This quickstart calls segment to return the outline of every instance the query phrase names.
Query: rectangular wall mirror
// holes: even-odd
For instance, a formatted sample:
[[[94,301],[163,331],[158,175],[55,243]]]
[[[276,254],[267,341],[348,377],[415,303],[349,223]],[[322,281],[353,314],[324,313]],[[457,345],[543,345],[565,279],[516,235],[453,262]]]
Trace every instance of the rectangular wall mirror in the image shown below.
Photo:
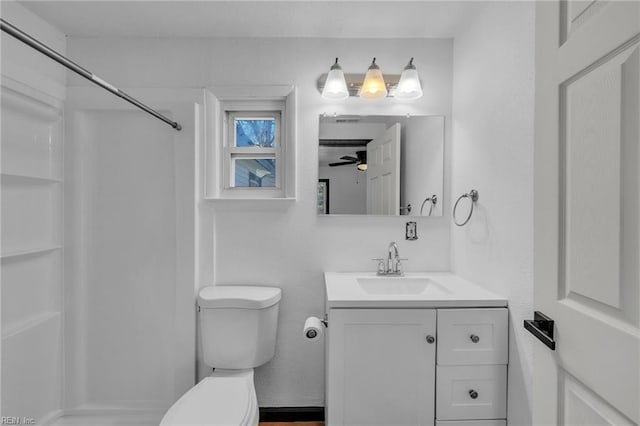
[[[347,115],[330,117],[322,115],[319,119],[319,161],[317,195],[318,203],[317,208],[318,214],[340,214],[402,216],[441,216],[444,175],[444,116],[367,116]]]

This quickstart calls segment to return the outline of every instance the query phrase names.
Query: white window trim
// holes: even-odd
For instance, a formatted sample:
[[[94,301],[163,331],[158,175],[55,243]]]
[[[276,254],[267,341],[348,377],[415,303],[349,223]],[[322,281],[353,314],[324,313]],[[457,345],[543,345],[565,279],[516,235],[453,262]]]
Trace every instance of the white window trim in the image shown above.
[[[294,86],[245,86],[241,87],[225,86],[205,89],[205,141],[202,152],[204,185],[203,200],[296,200],[296,175],[295,152],[296,130],[296,92]],[[280,113],[279,140],[280,144],[273,154],[266,151],[274,148],[239,148],[228,146],[232,139],[229,132],[233,132],[227,121],[228,114],[238,113],[241,115],[242,111],[259,115],[261,111],[275,111]],[[231,187],[231,158],[264,158],[267,153],[276,157],[276,188]]]

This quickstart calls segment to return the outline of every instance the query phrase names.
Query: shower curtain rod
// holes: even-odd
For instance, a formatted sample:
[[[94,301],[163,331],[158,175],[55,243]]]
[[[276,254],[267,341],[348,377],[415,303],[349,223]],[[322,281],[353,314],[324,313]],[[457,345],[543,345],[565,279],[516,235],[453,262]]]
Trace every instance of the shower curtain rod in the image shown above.
[[[0,22],[1,30],[5,32],[76,73],[89,80],[106,90],[121,98],[139,108],[168,124],[175,129],[179,131],[183,128],[179,123],[173,121],[151,108],[114,86],[62,55],[47,46],[6,21],[0,18]]]

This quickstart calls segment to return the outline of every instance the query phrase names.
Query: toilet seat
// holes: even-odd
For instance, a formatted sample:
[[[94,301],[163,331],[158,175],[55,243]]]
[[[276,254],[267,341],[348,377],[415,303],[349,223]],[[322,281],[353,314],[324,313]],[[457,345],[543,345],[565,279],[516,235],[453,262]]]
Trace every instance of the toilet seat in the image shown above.
[[[170,408],[161,421],[160,426],[252,426],[257,425],[259,416],[257,402],[253,380],[253,369],[247,370],[216,370],[213,375],[204,379],[188,391]]]

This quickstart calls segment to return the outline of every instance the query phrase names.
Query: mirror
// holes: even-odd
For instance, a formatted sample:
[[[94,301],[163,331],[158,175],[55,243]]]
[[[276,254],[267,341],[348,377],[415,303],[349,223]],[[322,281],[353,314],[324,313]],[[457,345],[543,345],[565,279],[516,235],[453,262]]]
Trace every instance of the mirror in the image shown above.
[[[341,116],[319,116],[319,163],[317,195],[317,214],[335,214],[431,216],[441,216],[444,173],[444,116],[370,116],[345,115]]]

